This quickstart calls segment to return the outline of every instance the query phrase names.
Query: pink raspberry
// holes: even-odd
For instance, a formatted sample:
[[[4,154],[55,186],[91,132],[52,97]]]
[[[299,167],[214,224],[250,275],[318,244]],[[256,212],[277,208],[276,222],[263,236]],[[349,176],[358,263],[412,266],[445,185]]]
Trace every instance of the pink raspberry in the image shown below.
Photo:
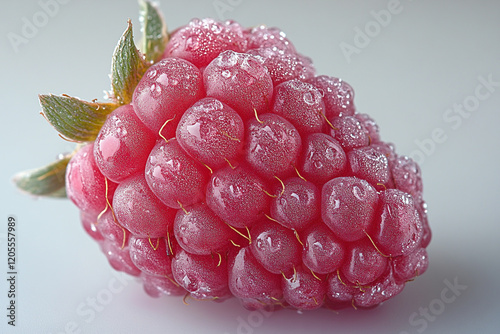
[[[158,20],[157,34],[145,35],[144,55],[137,54],[126,34],[114,54],[111,99],[108,103],[86,102],[67,97],[41,96],[42,107],[49,121],[67,138],[81,142],[70,155],[43,169],[22,174],[14,179],[19,187],[33,193],[67,197],[77,206],[84,231],[97,243],[113,268],[138,278],[147,294],[153,297],[184,295],[184,301],[195,300],[222,301],[234,296],[246,308],[270,311],[287,307],[301,310],[355,308],[371,308],[399,294],[406,284],[427,270],[429,263],[427,248],[432,237],[423,190],[422,174],[417,162],[397,152],[393,144],[382,139],[380,128],[371,116],[356,111],[353,88],[341,78],[317,74],[310,58],[301,54],[280,29],[261,26],[245,29],[233,21],[219,22],[212,19],[195,19],[167,35]]]

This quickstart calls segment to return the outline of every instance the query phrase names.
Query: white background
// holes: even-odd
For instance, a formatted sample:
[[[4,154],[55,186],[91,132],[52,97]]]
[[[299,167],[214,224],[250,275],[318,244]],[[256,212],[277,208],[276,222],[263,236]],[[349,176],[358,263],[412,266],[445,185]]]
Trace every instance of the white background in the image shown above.
[[[65,200],[32,199],[15,190],[10,179],[15,172],[49,163],[60,153],[72,150],[72,144],[62,141],[40,115],[37,93],[70,94],[89,100],[102,97],[109,86],[108,76],[113,49],[126,26],[126,19],[131,18],[139,36],[138,7],[136,1],[112,1],[106,2],[73,0],[52,9],[52,13],[23,44],[14,46],[7,36],[22,35],[25,22],[43,19],[43,7],[37,0],[3,2],[0,16],[1,116],[1,208],[0,221],[0,333],[65,333],[75,328],[78,333],[462,333],[496,333],[500,325],[499,286],[499,169],[500,43],[500,4],[495,1],[461,1],[401,0],[398,10],[383,27],[371,13],[388,8],[390,1],[273,1],[255,0],[161,1],[161,8],[171,29],[187,23],[192,17],[221,17],[213,4],[226,3],[232,9],[222,14],[223,18],[234,18],[246,27],[262,24],[281,27],[301,52],[313,58],[318,73],[341,77],[355,87],[358,110],[369,114],[379,122],[383,140],[395,143],[399,153],[420,155],[433,238],[429,247],[430,265],[428,272],[407,285],[402,293],[379,308],[368,311],[345,310],[339,313],[323,310],[298,314],[292,311],[281,311],[268,316],[243,310],[235,299],[222,303],[192,302],[186,307],[180,298],[153,299],[144,294],[140,285],[130,280],[119,281],[94,242],[83,232],[74,206]],[[7,215],[16,215],[18,222],[18,304],[16,328],[7,327],[6,244]],[[109,283],[122,289],[92,313],[88,300],[109,295]],[[496,83],[488,97],[477,99],[474,94],[489,92],[480,86],[479,77],[489,78]],[[348,44],[357,47],[358,52],[346,57],[339,46]],[[369,29],[369,43],[362,44],[356,31]],[[453,106],[470,103],[463,117],[453,111]],[[460,284],[456,297],[444,282]],[[441,132],[440,142],[430,142],[434,131]],[[426,143],[425,150],[419,149],[418,142]]]

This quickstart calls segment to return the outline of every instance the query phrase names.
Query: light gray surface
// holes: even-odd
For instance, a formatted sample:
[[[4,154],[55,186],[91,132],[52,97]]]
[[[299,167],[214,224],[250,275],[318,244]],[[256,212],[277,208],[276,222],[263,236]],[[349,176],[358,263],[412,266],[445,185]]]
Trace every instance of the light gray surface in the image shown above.
[[[499,3],[494,1],[460,1],[402,0],[387,24],[378,24],[372,13],[391,7],[392,1],[351,2],[347,1],[271,1],[255,0],[161,1],[161,8],[171,29],[184,24],[192,17],[219,17],[214,4],[225,4],[233,10],[224,13],[224,18],[232,17],[247,27],[263,23],[282,28],[300,51],[314,59],[318,73],[342,77],[355,88],[357,110],[368,113],[378,121],[383,139],[395,143],[399,153],[412,154],[421,160],[433,239],[429,248],[430,266],[427,273],[408,285],[398,297],[371,312],[348,310],[337,313],[325,310],[301,314],[288,310],[268,316],[243,310],[235,300],[220,303],[192,302],[186,307],[179,298],[151,299],[144,294],[140,285],[114,273],[95,244],[82,230],[75,209],[69,202],[26,197],[13,188],[10,178],[16,171],[49,163],[58,153],[72,150],[72,144],[62,141],[38,113],[37,93],[73,94],[84,99],[102,98],[102,91],[109,88],[108,75],[113,48],[131,17],[138,35],[138,7],[136,1],[72,1],[52,7],[45,23],[42,4],[53,0],[3,1],[0,19],[2,84],[1,179],[0,277],[6,276],[6,222],[9,214],[18,218],[18,316],[15,330],[6,324],[7,288],[5,278],[0,278],[0,333],[70,333],[74,326],[76,333],[449,333],[497,333],[499,325],[499,232],[498,199],[500,184],[498,173],[500,84]],[[34,24],[34,15],[40,26],[36,32],[24,30],[25,43],[15,48],[8,38],[14,33],[22,37],[26,20]],[[356,30],[372,29],[369,43],[362,44]],[[348,44],[358,48],[349,58],[340,50]],[[453,111],[454,106],[466,103],[470,109],[461,115]],[[480,82],[489,77],[495,83],[489,90]],[[417,142],[426,143],[426,149],[419,148]],[[459,285],[454,293],[449,286]],[[90,306],[96,297],[98,306]]]

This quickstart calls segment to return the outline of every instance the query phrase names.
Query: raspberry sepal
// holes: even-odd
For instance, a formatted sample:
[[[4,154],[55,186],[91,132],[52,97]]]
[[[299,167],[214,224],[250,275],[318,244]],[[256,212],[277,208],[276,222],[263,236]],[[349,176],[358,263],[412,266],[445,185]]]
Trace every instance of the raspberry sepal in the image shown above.
[[[65,178],[66,168],[73,154],[67,154],[69,155],[62,156],[57,161],[53,162],[46,166],[31,170],[21,172],[15,175],[13,179],[14,183],[19,189],[32,195],[59,198],[66,198]]]
[[[160,60],[163,54],[170,37],[167,30],[167,27],[161,13],[155,5],[148,1],[139,0],[140,10],[139,20],[141,24],[141,30],[143,34],[140,49],[144,54],[147,62],[154,63]]]

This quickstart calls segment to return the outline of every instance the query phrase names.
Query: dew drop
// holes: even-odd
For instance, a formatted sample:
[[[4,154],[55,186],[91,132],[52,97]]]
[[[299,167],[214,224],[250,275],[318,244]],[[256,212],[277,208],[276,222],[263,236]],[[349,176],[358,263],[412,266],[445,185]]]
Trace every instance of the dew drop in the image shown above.
[[[99,149],[101,153],[104,160],[107,160],[113,157],[119,149],[120,147],[120,140],[114,136],[109,136],[99,142]]]
[[[190,125],[186,126],[187,131],[193,136],[196,137],[197,140],[201,140],[202,138],[201,139],[200,127],[200,123],[197,122],[197,123]]]
[[[156,166],[153,171],[153,177],[162,181],[165,181],[164,177],[163,177],[161,168],[160,166]]]
[[[200,43],[197,36],[191,36],[187,38],[186,43],[186,50],[189,51],[195,51],[199,49],[200,45]]]
[[[319,169],[323,167],[323,163],[320,161],[315,161],[314,164],[315,168]]]
[[[169,79],[167,74],[165,73],[163,73],[159,75],[159,76],[156,80],[156,81],[164,86],[168,86],[169,84]]]
[[[305,103],[309,105],[313,105],[315,102],[315,100],[311,92],[307,92],[303,95],[303,99]]]
[[[352,191],[354,195],[358,200],[363,201],[365,198],[366,194],[359,186],[355,185],[352,190]]]

